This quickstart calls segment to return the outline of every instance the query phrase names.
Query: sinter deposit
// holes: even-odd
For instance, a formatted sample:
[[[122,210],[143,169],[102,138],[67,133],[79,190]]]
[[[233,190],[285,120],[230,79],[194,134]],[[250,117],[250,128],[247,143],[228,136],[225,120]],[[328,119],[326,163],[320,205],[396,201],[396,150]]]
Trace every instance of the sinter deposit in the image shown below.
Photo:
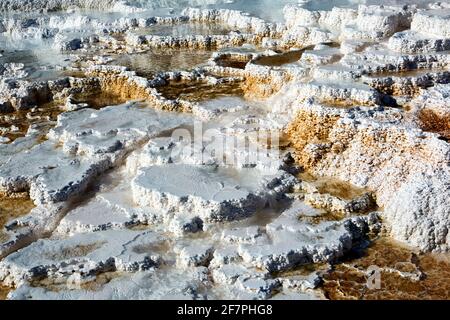
[[[405,1],[308,1],[228,1],[14,0],[0,2],[0,298],[19,299],[232,299],[449,298],[450,199],[450,3],[423,0]],[[381,276],[381,288],[366,288],[375,269]]]

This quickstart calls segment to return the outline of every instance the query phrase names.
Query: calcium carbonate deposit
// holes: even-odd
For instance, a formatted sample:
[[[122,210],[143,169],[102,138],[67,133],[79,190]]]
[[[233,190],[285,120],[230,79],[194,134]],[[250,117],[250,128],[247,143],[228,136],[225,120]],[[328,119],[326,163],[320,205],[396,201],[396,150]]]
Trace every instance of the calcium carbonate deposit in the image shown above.
[[[450,3],[421,0],[404,1],[340,0],[199,0],[161,1],[129,0],[12,0],[0,2],[0,298],[15,299],[335,299],[450,298]]]

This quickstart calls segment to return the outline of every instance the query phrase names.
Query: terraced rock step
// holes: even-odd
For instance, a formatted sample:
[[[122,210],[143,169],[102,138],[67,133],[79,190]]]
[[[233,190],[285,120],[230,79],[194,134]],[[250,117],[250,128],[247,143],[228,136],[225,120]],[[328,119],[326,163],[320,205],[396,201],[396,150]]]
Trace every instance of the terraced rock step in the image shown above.
[[[448,272],[450,204],[449,123],[450,83],[450,3],[421,0],[400,4],[396,1],[300,1],[220,0],[171,2],[163,1],[12,0],[0,2],[0,259],[0,299],[358,299],[429,298],[448,299]],[[375,271],[381,276],[381,288],[373,289],[368,281]]]

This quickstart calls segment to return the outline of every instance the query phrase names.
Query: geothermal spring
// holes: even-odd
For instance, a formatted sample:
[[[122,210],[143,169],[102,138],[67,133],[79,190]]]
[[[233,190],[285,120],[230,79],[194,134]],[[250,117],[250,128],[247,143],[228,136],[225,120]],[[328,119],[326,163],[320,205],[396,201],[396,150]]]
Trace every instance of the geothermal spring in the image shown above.
[[[450,3],[421,0],[278,0],[151,0],[32,0],[0,0],[0,299],[450,299]]]

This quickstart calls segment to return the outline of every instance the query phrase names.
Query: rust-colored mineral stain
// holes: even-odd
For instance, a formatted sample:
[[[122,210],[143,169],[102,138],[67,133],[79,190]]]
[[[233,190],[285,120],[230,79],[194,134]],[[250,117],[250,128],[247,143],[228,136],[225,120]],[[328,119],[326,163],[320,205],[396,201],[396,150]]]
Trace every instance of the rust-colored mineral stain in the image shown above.
[[[5,232],[4,228],[7,223],[12,220],[23,216],[29,213],[35,206],[34,204],[28,196],[17,197],[13,198],[0,195],[0,242],[8,241],[8,237]]]
[[[79,245],[69,248],[64,248],[60,251],[56,252],[52,252],[45,255],[49,260],[69,260],[73,258],[86,256],[87,255],[92,252],[100,248],[101,248],[104,243],[100,242],[98,243],[94,243],[83,245]]]
[[[327,142],[329,137],[330,132],[340,117],[337,115],[319,115],[306,111],[299,111],[295,119],[289,125],[286,131],[287,135],[289,138],[295,151],[293,155],[296,161],[306,170],[316,165],[319,159],[309,157],[303,150],[309,143],[314,143]]]
[[[423,299],[441,299],[448,300],[450,296],[450,261],[447,254],[445,260],[431,254],[419,254],[412,251],[387,239],[381,239],[376,241],[370,246],[362,257],[336,265],[332,271],[324,276],[323,290],[329,299],[362,299],[366,300],[383,299],[406,299],[410,300]],[[381,271],[381,289],[369,288],[366,283],[368,279],[366,272],[370,266],[377,266]],[[412,276],[402,276],[398,272],[409,273]]]
[[[365,105],[364,103],[347,99],[334,99],[330,100],[322,99],[321,100],[317,100],[320,104],[326,107],[340,109],[348,109],[356,107]]]
[[[439,133],[445,140],[450,140],[450,117],[442,116],[435,112],[431,110],[426,109],[420,111],[418,115],[419,120],[421,129],[428,132]]]
[[[9,287],[4,286],[0,284],[0,300],[6,300],[8,294],[12,289]]]
[[[9,138],[11,143],[18,138],[25,136],[30,126],[34,125],[39,127],[41,133],[42,131],[42,136],[46,135],[47,131],[51,128],[53,123],[57,120],[58,115],[64,111],[61,107],[63,103],[56,101],[52,102],[46,103],[29,110],[22,110],[0,115],[0,127],[8,128],[12,129],[15,126],[15,130],[11,130],[4,133],[0,133],[1,136]]]

